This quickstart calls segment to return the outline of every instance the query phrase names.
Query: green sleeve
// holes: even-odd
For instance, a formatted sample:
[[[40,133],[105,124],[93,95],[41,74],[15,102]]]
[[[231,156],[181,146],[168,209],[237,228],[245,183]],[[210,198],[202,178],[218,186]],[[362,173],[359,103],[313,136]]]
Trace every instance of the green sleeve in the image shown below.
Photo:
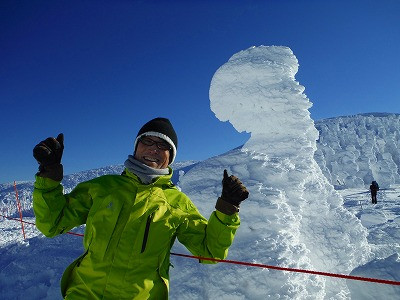
[[[58,182],[51,179],[37,176],[34,186],[33,199],[33,207],[36,220],[36,226],[46,237],[53,237],[85,223],[92,202],[89,191],[90,185],[88,182],[81,183],[69,194],[63,194],[63,186]]]
[[[240,224],[240,219],[238,214],[228,215],[222,213],[218,211],[214,211],[211,215],[208,221],[193,207],[190,212],[186,217],[183,223],[180,227],[179,225],[177,239],[194,255],[210,258],[225,259],[228,254],[228,249],[232,244],[236,231]],[[200,261],[204,263],[213,263],[209,261]]]

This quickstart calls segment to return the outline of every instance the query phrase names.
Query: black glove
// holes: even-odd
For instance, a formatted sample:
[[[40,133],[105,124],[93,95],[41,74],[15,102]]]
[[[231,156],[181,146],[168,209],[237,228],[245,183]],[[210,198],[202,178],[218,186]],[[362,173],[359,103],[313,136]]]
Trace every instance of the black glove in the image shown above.
[[[248,198],[249,194],[248,190],[246,188],[240,180],[234,175],[228,176],[227,170],[225,168],[224,173],[224,177],[222,181],[222,192],[221,197],[219,197],[216,205],[216,209],[225,214],[230,215],[239,211],[239,207],[241,202]]]
[[[37,174],[38,176],[45,177],[52,179],[56,181],[61,181],[63,177],[63,167],[61,164],[61,160],[64,148],[64,136],[61,132],[56,138],[50,137],[36,145],[33,150],[33,154],[34,158],[38,161],[39,165],[39,171]]]

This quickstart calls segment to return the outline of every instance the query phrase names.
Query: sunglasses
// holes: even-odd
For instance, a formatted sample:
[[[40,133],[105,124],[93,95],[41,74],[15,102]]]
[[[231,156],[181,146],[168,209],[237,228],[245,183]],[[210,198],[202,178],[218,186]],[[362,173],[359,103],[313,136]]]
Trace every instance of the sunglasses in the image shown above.
[[[147,137],[143,137],[138,140],[143,144],[147,146],[151,146],[155,144],[156,144],[157,148],[164,151],[169,150],[167,151],[171,150],[171,146],[168,144],[164,142],[158,142],[151,139]]]

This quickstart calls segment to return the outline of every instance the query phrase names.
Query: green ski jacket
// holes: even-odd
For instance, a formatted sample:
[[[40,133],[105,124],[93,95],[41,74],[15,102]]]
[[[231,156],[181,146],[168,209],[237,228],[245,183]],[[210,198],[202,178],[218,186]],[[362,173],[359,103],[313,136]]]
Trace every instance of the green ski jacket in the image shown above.
[[[222,259],[226,258],[228,251],[240,222],[238,214],[229,216],[217,211],[213,212],[208,221],[199,212],[188,197],[171,183],[172,168],[170,174],[160,177],[153,183],[146,185],[142,184],[137,176],[125,170],[122,175],[106,175],[79,184],[68,194],[63,194],[62,184],[51,179],[36,176],[33,197],[33,205],[37,227],[46,237],[54,237],[82,224],[86,224],[84,239],[85,252],[68,267],[64,273],[61,282],[62,296],[68,299],[168,299],[170,255],[170,250],[176,238],[194,255],[199,256]]]

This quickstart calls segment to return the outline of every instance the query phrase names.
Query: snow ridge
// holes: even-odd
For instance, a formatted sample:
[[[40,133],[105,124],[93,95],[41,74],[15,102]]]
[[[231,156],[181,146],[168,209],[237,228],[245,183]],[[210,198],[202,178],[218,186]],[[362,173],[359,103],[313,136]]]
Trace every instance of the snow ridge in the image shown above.
[[[315,158],[329,182],[337,188],[347,188],[367,186],[375,179],[381,187],[390,187],[391,185],[400,183],[400,114],[370,113],[351,116],[334,118],[318,121],[315,125],[319,132],[319,138],[315,154]]]

